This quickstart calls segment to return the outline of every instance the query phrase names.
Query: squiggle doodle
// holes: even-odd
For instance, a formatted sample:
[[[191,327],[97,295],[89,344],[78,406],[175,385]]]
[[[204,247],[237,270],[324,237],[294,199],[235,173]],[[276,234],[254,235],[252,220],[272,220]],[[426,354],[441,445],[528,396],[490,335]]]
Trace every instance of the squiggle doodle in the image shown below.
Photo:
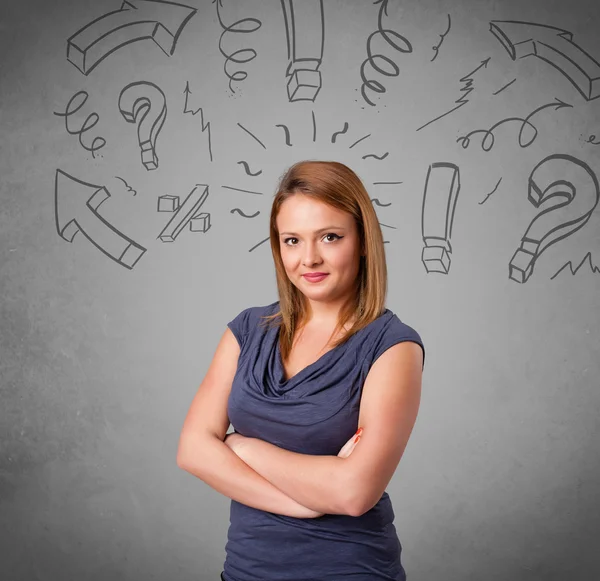
[[[567,267],[571,270],[571,274],[574,276],[577,272],[584,264],[587,261],[591,272],[594,274],[600,274],[600,269],[592,263],[592,259],[591,252],[588,251],[578,266],[573,270],[572,263],[573,262],[569,261],[560,268],[550,279],[553,280],[562,270],[567,268]]]
[[[78,135],[80,145],[86,150],[92,153],[92,157],[95,158],[95,152],[106,145],[106,140],[98,136],[94,138],[90,146],[85,145],[82,140],[82,134],[91,129],[98,123],[99,119],[98,114],[94,112],[87,116],[83,124],[79,130],[70,130],[69,125],[68,118],[81,109],[87,100],[89,95],[86,91],[82,90],[74,94],[68,102],[64,113],[57,112],[53,112],[54,115],[64,117],[65,119],[65,128],[70,135]],[[84,98],[76,108],[71,108],[74,100],[82,94]],[[99,141],[99,145],[95,144]]]
[[[221,0],[213,0],[212,3],[216,4],[217,14],[219,22],[223,30],[219,38],[219,49],[221,53],[226,59],[223,70],[229,79],[229,89],[235,94],[232,85],[232,81],[242,81],[246,79],[248,75],[247,71],[239,70],[232,73],[228,70],[228,63],[233,62],[239,64],[243,64],[251,61],[257,56],[257,52],[251,48],[246,48],[240,49],[230,54],[225,51],[222,46],[222,41],[223,37],[227,32],[238,33],[249,33],[254,32],[262,26],[262,22],[254,18],[244,18],[239,20],[227,27],[223,22],[219,10],[223,5]],[[254,28],[244,29],[244,23],[251,23],[255,24]],[[250,55],[242,57],[243,54]]]
[[[127,191],[133,191],[133,195],[134,197],[137,193],[138,192],[131,187],[129,185],[124,179],[118,176],[114,176],[116,180],[117,179],[118,179],[123,182],[123,184],[127,187]]]
[[[255,177],[262,174],[262,170],[260,170],[254,173],[250,170],[249,165],[246,161],[241,161],[237,162],[238,165],[242,164],[247,175],[254,177]]]
[[[450,14],[447,15],[448,19],[448,25],[446,31],[442,34],[438,36],[440,36],[440,40],[437,45],[433,46],[432,49],[433,49],[435,53],[430,62],[432,62],[437,58],[439,50],[446,36],[449,32],[451,28],[451,19]]]
[[[381,207],[387,207],[391,205],[393,204],[391,202],[386,204],[379,201],[380,200],[376,198],[372,198],[371,201],[373,202],[377,205]]]
[[[375,103],[368,98],[366,94],[366,89],[382,94],[386,92],[386,88],[378,81],[366,78],[365,68],[368,63],[376,72],[389,77],[395,77],[399,75],[400,70],[397,64],[390,58],[381,54],[377,54],[373,55],[371,46],[372,40],[376,35],[380,35],[388,44],[398,51],[404,53],[412,53],[412,45],[407,39],[395,31],[390,29],[383,29],[383,12],[387,17],[387,10],[388,0],[376,0],[374,4],[381,4],[378,16],[378,30],[370,34],[367,40],[367,57],[361,65],[360,72],[362,81],[361,92],[363,98],[370,106],[375,106]],[[377,64],[377,60],[382,61],[391,67],[391,72],[387,69]],[[391,37],[397,38],[401,44],[397,44]]]
[[[184,90],[185,98],[183,113],[191,113],[193,116],[200,112],[201,127],[203,134],[207,129],[208,133],[208,146],[211,163],[213,160],[211,142],[210,122],[204,123],[204,115],[202,107],[200,107],[196,110],[188,109],[188,98],[191,93],[189,86],[189,81],[187,81],[186,86]]]
[[[518,136],[518,140],[520,147],[525,148],[532,144],[536,139],[538,132],[537,128],[528,120],[540,111],[549,107],[553,107],[557,110],[566,107],[571,108],[572,105],[567,104],[556,98],[555,102],[543,105],[532,112],[524,119],[516,117],[507,118],[498,122],[486,130],[476,130],[472,131],[465,136],[459,137],[455,142],[460,142],[464,150],[469,146],[471,136],[478,133],[484,133],[485,135],[482,140],[481,146],[484,151],[490,151],[494,145],[495,139],[493,132],[497,127],[505,123],[512,121],[520,122],[521,125]],[[533,135],[529,141],[523,142],[523,134],[526,126],[533,128]]]
[[[345,122],[344,125],[343,129],[339,131],[333,133],[331,139],[331,143],[336,143],[337,136],[340,135],[345,134],[348,130],[349,126],[348,122]]]
[[[586,142],[587,143],[589,143],[593,145],[600,145],[600,141],[595,141],[596,137],[596,135],[592,134],[592,136],[591,134]]]
[[[389,154],[389,152],[386,152],[386,153],[380,156],[378,156],[375,154],[367,154],[363,156],[362,155],[362,159],[366,159],[371,157],[376,159],[380,161],[386,158]]]
[[[282,124],[276,124],[275,126],[284,130],[285,136],[285,141],[287,146],[291,146],[292,145],[290,139],[290,133],[289,129],[286,125]]]
[[[259,215],[260,213],[260,211],[256,211],[255,213],[251,215],[247,215],[242,212],[239,208],[235,208],[229,211],[232,214],[237,212],[239,214],[243,217],[248,218],[253,218]]]

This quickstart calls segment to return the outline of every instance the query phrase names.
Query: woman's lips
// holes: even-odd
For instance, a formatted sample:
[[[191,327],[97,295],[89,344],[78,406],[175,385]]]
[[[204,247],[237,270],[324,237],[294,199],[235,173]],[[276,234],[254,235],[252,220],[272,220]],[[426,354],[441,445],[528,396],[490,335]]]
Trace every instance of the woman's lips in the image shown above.
[[[319,282],[328,276],[328,272],[324,274],[313,275],[309,275],[307,274],[303,275],[305,279],[311,282]]]

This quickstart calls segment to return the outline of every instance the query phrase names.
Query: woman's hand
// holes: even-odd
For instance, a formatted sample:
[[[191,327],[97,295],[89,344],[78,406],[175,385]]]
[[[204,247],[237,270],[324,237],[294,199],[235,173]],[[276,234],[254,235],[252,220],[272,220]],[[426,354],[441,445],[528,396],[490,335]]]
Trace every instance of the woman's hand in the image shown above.
[[[360,439],[363,429],[359,427],[359,429],[344,445],[339,452],[337,456],[341,458],[345,458],[349,457]]]

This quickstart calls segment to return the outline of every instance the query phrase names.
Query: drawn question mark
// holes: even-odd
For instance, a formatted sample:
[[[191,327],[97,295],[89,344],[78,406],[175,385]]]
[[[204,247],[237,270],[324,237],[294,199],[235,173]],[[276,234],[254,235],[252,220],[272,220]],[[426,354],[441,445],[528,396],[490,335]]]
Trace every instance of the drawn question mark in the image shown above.
[[[422,208],[422,238],[425,245],[422,251],[422,260],[427,272],[437,272],[446,274],[450,271],[452,249],[450,241],[455,208],[460,190],[460,175],[459,168],[454,164],[447,162],[434,162],[429,167],[425,184]]]
[[[137,123],[138,129],[138,139],[141,151],[141,161],[148,171],[158,168],[158,159],[155,148],[157,137],[162,128],[167,114],[166,99],[165,95],[159,87],[152,83],[143,81],[128,84],[123,88],[119,96],[119,109],[125,120],[130,123]]]
[[[600,198],[600,188],[596,176],[587,164],[571,156],[564,154],[555,154],[547,157],[536,165],[529,176],[528,185],[528,199],[536,208],[543,204],[550,204],[550,199],[556,199],[556,203],[550,205],[533,219],[522,238],[520,246],[509,262],[509,278],[521,283],[526,282],[532,274],[536,261],[546,248],[582,228],[588,221]]]

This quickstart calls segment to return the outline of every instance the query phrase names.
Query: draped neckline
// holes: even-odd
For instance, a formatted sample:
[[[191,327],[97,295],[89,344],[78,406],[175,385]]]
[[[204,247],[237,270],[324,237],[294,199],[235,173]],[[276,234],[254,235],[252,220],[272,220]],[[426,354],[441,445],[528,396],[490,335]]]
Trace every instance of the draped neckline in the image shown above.
[[[280,328],[278,327],[275,332],[275,357],[279,374],[279,385],[286,385],[300,379],[321,364],[328,360],[331,356],[339,351],[348,347],[351,342],[356,340],[356,337],[362,333],[367,331],[372,324],[388,313],[389,309],[386,308],[380,316],[353,334],[350,338],[325,352],[314,361],[304,367],[290,378],[286,378],[286,371],[284,366],[279,344]]]

